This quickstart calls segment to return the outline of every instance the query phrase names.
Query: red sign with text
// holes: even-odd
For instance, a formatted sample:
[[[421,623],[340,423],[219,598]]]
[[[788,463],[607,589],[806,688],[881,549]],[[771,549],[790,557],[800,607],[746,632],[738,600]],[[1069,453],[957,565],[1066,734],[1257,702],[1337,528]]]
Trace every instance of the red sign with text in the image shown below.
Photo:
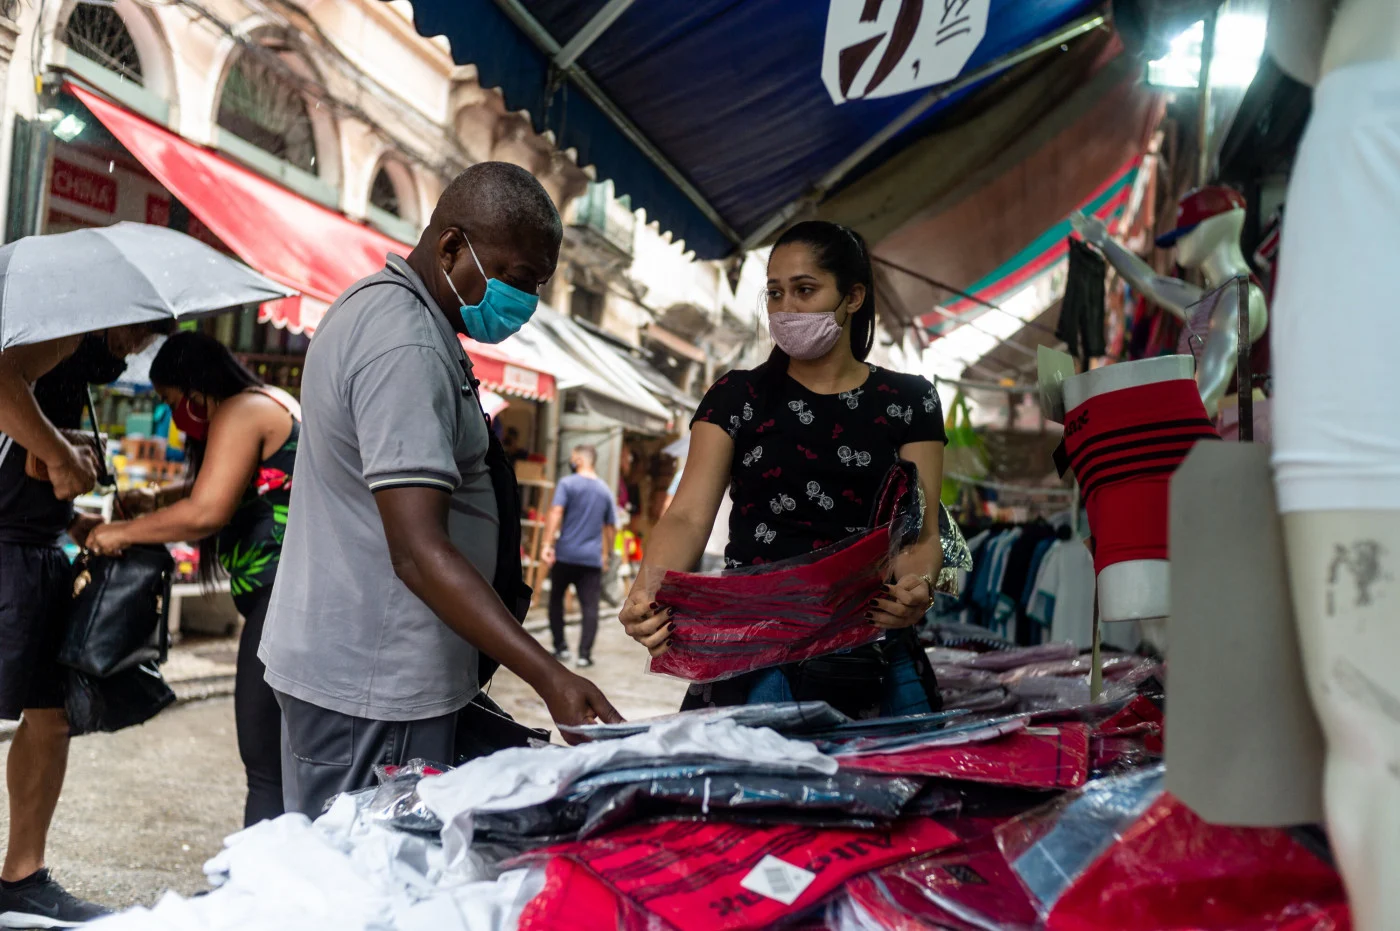
[[[117,182],[113,177],[55,158],[51,184],[52,195],[106,214],[114,214],[116,210]]]

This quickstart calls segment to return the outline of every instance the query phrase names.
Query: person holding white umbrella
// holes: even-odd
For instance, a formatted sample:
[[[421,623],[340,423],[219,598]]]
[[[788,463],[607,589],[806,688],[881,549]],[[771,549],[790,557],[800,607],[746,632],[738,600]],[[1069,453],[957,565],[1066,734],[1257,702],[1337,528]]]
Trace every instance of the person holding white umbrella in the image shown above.
[[[81,546],[93,523],[74,519],[72,499],[92,489],[103,469],[103,452],[79,431],[88,384],[109,382],[120,376],[127,357],[144,349],[159,333],[172,331],[175,318],[287,295],[289,291],[181,233],[140,224],[120,224],[116,227],[20,240],[0,249],[0,530],[0,719],[20,721],[8,755],[9,839],[0,876],[0,927],[72,927],[104,914],[102,907],[76,899],[51,878],[45,864],[46,839],[67,769],[69,732],[64,706],[64,677],[56,660],[72,595],[72,569],[58,542],[66,530]]]

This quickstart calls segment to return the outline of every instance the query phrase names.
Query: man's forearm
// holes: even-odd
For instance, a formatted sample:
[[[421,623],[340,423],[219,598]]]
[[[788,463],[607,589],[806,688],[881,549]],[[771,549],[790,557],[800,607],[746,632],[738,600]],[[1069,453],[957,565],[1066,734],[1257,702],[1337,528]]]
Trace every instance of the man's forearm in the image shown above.
[[[71,455],[71,448],[59,431],[41,411],[29,385],[12,367],[0,364],[0,431],[50,466],[60,464]]]
[[[422,545],[406,559],[394,565],[399,578],[420,599],[456,634],[499,662],[538,692],[543,693],[557,669],[557,664],[550,655],[510,614],[495,591],[476,568],[445,537]]]

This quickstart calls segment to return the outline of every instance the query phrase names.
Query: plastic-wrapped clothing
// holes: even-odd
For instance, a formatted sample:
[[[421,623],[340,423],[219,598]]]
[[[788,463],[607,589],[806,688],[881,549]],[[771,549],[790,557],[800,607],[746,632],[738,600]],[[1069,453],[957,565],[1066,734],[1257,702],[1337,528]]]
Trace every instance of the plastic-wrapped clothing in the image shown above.
[[[467,859],[472,837],[473,817],[476,812],[507,811],[536,805],[565,794],[572,783],[589,774],[635,762],[669,758],[673,761],[739,761],[754,765],[766,765],[779,772],[835,774],[838,763],[818,751],[812,744],[788,739],[768,729],[740,727],[727,719],[709,722],[702,718],[686,716],[653,727],[646,733],[627,738],[566,747],[511,748],[469,763],[449,773],[423,779],[417,788],[421,799],[444,823],[442,838],[449,863],[455,865]]]
[[[999,829],[999,845],[1035,898],[1047,931],[1096,931],[1107,927],[1124,931],[1262,931],[1286,927],[1292,931],[1339,931],[1350,926],[1340,875],[1284,830],[1209,826],[1162,789],[1163,767],[1155,767],[1125,776],[1092,783],[1079,793]]]
[[[1003,672],[1034,663],[1073,659],[1079,655],[1079,649],[1072,643],[1052,643],[1036,646],[1019,648],[986,654],[969,661],[965,664],[968,668]]]
[[[958,726],[968,723],[968,712],[952,711],[845,722],[830,728],[801,735],[803,739],[819,742],[831,742],[835,746],[844,741],[882,737],[905,737],[920,733],[944,732],[949,726]]]
[[[679,931],[743,931],[769,928],[802,915],[855,876],[950,846],[958,836],[932,820],[920,817],[877,831],[826,831],[794,826],[756,828],[714,823],[671,823],[631,827],[608,835],[529,855],[527,863],[551,856],[569,858],[586,867],[611,889]]]
[[[985,838],[932,857],[890,867],[861,878],[848,885],[846,893],[867,915],[872,927],[884,931],[920,931],[929,927],[954,931],[1038,931],[1038,911],[991,838]]]
[[[965,664],[937,664],[934,668],[942,689],[957,691],[981,691],[995,688],[1003,684],[999,674],[993,671],[975,669]]]
[[[970,716],[954,720],[938,728],[905,732],[862,734],[858,732],[819,741],[818,746],[840,761],[858,755],[879,754],[923,748],[956,746],[984,742],[1025,728],[1029,719],[1021,714],[993,718]]]
[[[915,467],[902,461],[888,470],[872,511],[871,527],[835,545],[806,555],[759,566],[708,575],[666,571],[652,599],[670,612],[671,635],[667,652],[650,660],[650,671],[704,684],[761,669],[862,646],[880,639],[884,633],[864,620],[869,601],[882,591],[893,556],[918,537],[925,513]]]
[[[1120,839],[1067,889],[1046,918],[1047,931],[1091,931],[1107,927],[1135,931],[1276,931],[1343,931],[1351,926],[1344,890],[1339,874],[1283,830],[1209,826],[1170,794],[1163,794]]]
[[[514,811],[479,814],[476,819],[474,840],[511,846],[522,852],[535,847],[587,838],[630,824],[658,820],[709,820],[759,824],[799,824],[827,828],[874,827],[894,821],[922,789],[923,779],[843,771],[830,776],[776,774],[747,767],[699,767],[682,765],[616,770],[576,782],[568,796]]]
[[[675,720],[693,718],[705,721],[728,720],[745,727],[766,727],[786,735],[795,735],[823,731],[849,722],[849,718],[832,708],[825,701],[802,702],[761,703],[713,708],[706,708],[616,724],[560,725],[561,732],[593,740],[617,739],[645,733],[653,726]]]
[[[945,691],[943,696],[944,708],[951,710],[962,710],[973,713],[988,714],[1007,711],[1017,707],[1018,699],[1005,688],[998,686],[992,689],[968,692]]]
[[[840,757],[843,770],[943,778],[1028,788],[1075,788],[1086,783],[1089,769],[1090,741],[1089,727],[1084,724],[1065,724],[1060,726],[1026,728],[985,742],[958,746],[917,748],[894,752]]]
[[[1077,794],[1066,796],[1050,806],[1004,827],[998,835],[1001,848],[1027,888],[1047,913],[1075,878],[1110,847],[1120,833],[1130,827],[1162,792],[1164,769],[1159,766],[1120,778],[1091,783]]]
[[[618,895],[582,865],[566,858],[556,858],[546,863],[544,890],[526,905],[519,918],[518,931],[559,931],[566,928],[570,931],[650,931],[649,924],[657,931],[665,931],[659,922],[648,923],[646,914]]]

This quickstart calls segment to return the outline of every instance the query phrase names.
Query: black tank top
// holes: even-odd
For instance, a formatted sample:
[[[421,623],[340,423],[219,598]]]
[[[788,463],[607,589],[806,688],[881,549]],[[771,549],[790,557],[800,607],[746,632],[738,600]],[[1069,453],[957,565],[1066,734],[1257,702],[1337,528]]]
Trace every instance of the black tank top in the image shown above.
[[[0,432],[0,543],[46,546],[56,544],[73,519],[72,504],[55,498],[51,483],[34,480],[25,474],[27,449]],[[84,404],[89,384],[105,384],[118,379],[125,368],[125,361],[108,351],[104,335],[94,334],[84,338],[76,351],[39,379],[32,388],[40,409],[55,426],[64,429],[76,429],[82,426]]]

